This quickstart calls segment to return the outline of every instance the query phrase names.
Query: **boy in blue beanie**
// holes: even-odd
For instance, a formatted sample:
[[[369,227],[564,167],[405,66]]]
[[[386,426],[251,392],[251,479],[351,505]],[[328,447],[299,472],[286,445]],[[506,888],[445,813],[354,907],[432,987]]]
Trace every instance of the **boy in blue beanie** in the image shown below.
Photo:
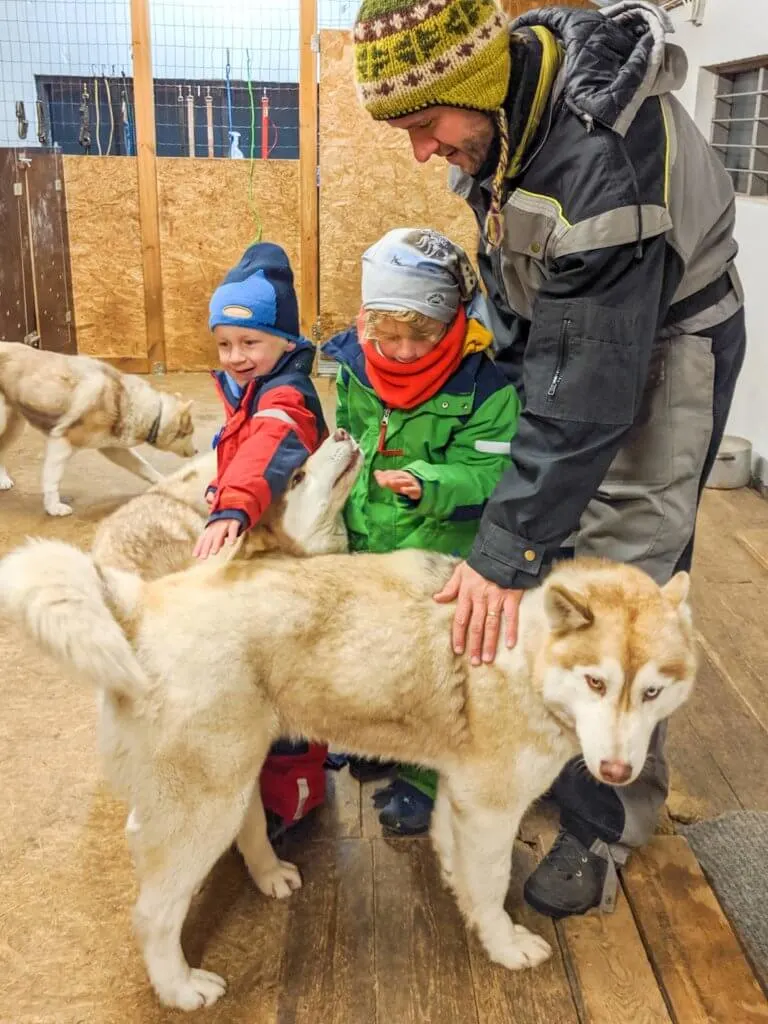
[[[193,552],[203,560],[259,521],[269,505],[285,491],[291,475],[328,435],[319,398],[310,377],[315,348],[300,336],[297,300],[289,260],[283,249],[269,242],[252,245],[211,297],[209,324],[217,343],[221,369],[212,373],[225,409],[226,423],[213,442],[217,452],[217,476],[206,491],[211,514]],[[261,793],[274,833],[287,827],[325,800],[324,763],[328,748],[318,744],[278,742],[263,766],[260,781]]]
[[[299,335],[298,306],[290,264],[283,248],[271,243],[258,243],[249,247],[236,267],[229,272],[210,300],[209,324],[217,343],[221,370],[212,372],[226,412],[226,423],[214,442],[217,449],[217,476],[207,490],[210,512],[208,522],[194,549],[195,558],[205,559],[258,521],[272,502],[284,492],[291,474],[328,435],[320,401],[310,377],[315,348]]]

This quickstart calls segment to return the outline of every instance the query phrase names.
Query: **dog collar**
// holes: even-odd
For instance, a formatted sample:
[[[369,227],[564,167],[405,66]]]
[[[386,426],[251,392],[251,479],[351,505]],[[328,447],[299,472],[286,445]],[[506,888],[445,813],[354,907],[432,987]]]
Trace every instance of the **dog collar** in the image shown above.
[[[162,415],[162,401],[161,399],[159,410],[151,426],[145,442],[154,446],[156,443],[158,437]]]

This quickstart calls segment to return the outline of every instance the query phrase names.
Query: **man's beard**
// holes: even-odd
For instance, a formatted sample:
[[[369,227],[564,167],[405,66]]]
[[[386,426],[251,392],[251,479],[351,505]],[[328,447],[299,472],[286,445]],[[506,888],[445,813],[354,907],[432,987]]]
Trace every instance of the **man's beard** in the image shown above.
[[[471,175],[475,176],[487,159],[494,137],[494,126],[490,121],[484,126],[462,140],[459,146],[454,149],[463,155],[464,170]]]

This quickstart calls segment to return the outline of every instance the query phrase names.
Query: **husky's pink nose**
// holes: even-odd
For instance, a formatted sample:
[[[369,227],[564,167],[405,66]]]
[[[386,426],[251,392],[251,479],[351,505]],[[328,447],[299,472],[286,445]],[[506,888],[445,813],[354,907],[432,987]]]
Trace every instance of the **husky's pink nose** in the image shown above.
[[[334,432],[333,436],[333,440],[339,442],[344,441],[349,439],[349,435],[347,431],[341,428],[337,428]]]
[[[613,784],[624,784],[631,776],[633,767],[625,762],[613,760],[602,760],[600,763],[600,776],[607,782]]]

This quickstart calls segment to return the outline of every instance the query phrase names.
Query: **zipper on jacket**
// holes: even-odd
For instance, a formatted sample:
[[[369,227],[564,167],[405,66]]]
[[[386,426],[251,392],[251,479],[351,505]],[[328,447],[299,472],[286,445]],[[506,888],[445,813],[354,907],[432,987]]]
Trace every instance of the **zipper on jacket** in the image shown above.
[[[547,393],[547,397],[551,399],[555,397],[558,387],[563,378],[565,364],[567,357],[567,332],[572,322],[566,318],[562,324],[559,342],[558,357],[554,373],[549,387]]]
[[[617,142],[619,150],[630,174],[635,199],[636,221],[636,240],[634,258],[638,261],[643,260],[643,219],[640,189],[636,171],[626,146],[625,138],[617,133],[612,126],[603,122],[579,108],[570,98],[566,97],[565,102],[566,107],[579,119],[584,123],[588,134],[594,130],[596,120],[599,125],[607,130]]]
[[[402,456],[405,454],[404,449],[389,449],[385,448],[387,431],[392,409],[388,407],[385,409],[381,420],[377,448],[377,452],[382,455],[391,457]]]

